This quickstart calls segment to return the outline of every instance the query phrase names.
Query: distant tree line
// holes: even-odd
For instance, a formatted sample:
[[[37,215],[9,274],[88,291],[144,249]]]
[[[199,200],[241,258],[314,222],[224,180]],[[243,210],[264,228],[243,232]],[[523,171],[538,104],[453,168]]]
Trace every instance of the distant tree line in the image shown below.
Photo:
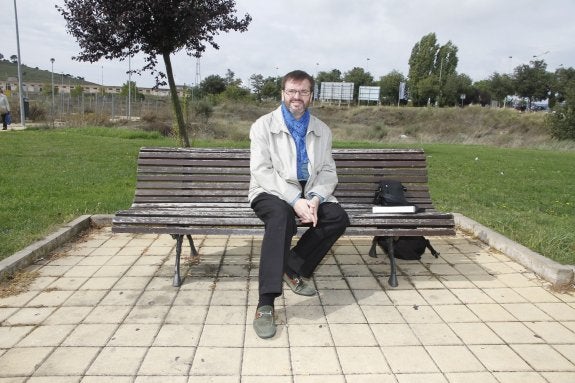
[[[395,69],[376,80],[364,68],[356,67],[346,72],[335,69],[328,71],[321,71],[316,74],[316,82],[353,82],[356,94],[360,86],[380,86],[382,103],[392,105],[399,104],[399,84],[403,82],[407,85],[407,95],[414,106],[462,106],[472,104],[490,105],[494,100],[501,105],[509,104],[512,95],[522,99],[527,103],[549,99],[551,106],[565,101],[573,87],[569,81],[564,81],[573,78],[574,68],[560,68],[553,72],[548,72],[545,60],[536,60],[517,66],[511,74],[494,73],[487,79],[475,82],[467,75],[457,72],[458,58],[458,48],[450,41],[443,45],[439,45],[433,32],[422,38],[413,48],[409,61],[409,72],[407,76]],[[252,74],[246,87],[239,79],[234,78],[234,72],[228,69],[226,76],[210,75],[194,88],[194,94],[199,98],[221,95],[233,98],[244,97],[258,100],[279,99],[281,79],[277,77],[265,77],[260,74]]]
[[[522,64],[514,68],[512,73],[501,73],[495,72],[487,79],[475,82],[467,75],[457,71],[458,61],[458,48],[450,41],[443,45],[438,44],[435,33],[429,33],[414,45],[409,60],[409,72],[407,76],[395,69],[376,80],[365,68],[357,67],[343,73],[339,70],[321,71],[316,74],[316,82],[353,82],[356,102],[359,86],[379,86],[381,103],[389,105],[405,104],[408,100],[414,106],[428,106],[449,107],[476,104],[484,106],[490,105],[494,102],[500,106],[515,107],[522,110],[530,110],[533,102],[547,100],[554,111],[548,118],[552,135],[557,138],[575,139],[575,69],[561,67],[550,73],[544,60],[533,60],[526,64]],[[214,101],[221,99],[266,101],[264,100],[280,100],[281,77],[265,77],[260,74],[254,74],[250,77],[248,86],[243,86],[242,81],[234,78],[234,72],[228,69],[226,76],[212,75],[207,77],[198,85],[190,89],[189,94],[198,99],[207,99]],[[401,83],[407,84],[404,100],[400,100],[399,88]]]

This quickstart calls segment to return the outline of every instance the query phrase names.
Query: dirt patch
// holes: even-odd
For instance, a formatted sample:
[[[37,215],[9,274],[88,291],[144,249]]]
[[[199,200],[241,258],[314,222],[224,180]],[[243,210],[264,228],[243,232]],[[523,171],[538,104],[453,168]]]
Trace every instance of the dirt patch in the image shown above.
[[[23,272],[18,272],[0,281],[0,298],[4,298],[20,294],[26,292],[34,281],[39,275],[39,271],[21,271]]]
[[[567,294],[571,296],[575,296],[575,284],[571,284],[567,285],[557,286],[551,285],[549,288],[550,291],[562,294]]]

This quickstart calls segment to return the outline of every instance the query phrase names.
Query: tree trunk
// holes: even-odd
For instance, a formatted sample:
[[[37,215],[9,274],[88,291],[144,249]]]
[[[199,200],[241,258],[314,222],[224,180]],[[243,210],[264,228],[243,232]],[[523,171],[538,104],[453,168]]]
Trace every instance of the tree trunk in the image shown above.
[[[163,53],[163,57],[165,65],[171,97],[173,105],[181,141],[185,147],[191,147],[186,127],[184,121],[182,110],[180,102],[177,91],[172,69],[170,55],[169,53]]]

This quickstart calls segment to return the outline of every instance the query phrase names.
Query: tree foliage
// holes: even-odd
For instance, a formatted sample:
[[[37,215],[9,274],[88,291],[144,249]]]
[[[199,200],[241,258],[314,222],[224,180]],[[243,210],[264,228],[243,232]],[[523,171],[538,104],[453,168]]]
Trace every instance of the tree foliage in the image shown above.
[[[324,71],[321,71],[317,74],[316,79],[316,83],[327,82],[341,82],[342,80],[342,73],[340,70],[336,69],[332,69],[332,70],[328,72]]]
[[[70,90],[70,93],[71,97],[81,97],[84,92],[84,88],[80,85],[76,85],[73,89]]]
[[[156,85],[165,85],[164,78],[167,78],[181,138],[185,147],[190,145],[173,74],[170,55],[181,50],[199,58],[208,45],[220,49],[214,38],[220,32],[238,31],[245,32],[252,18],[247,14],[241,19],[236,18],[235,0],[168,0],[64,0],[64,6],[55,6],[66,21],[67,31],[76,39],[82,51],[74,59],[80,61],[96,62],[101,59],[125,59],[139,52],[146,54],[144,66],[135,72],[149,71],[156,75]],[[156,68],[159,57],[163,58],[166,74]]]
[[[514,76],[515,90],[517,95],[528,99],[530,104],[533,100],[542,100],[549,97],[553,80],[551,74],[546,70],[547,64],[542,60],[530,61],[530,65],[521,65],[515,68]]]
[[[425,105],[427,101],[429,90],[432,86],[430,77],[434,72],[434,67],[436,60],[437,53],[439,49],[435,33],[431,33],[423,36],[421,40],[414,45],[409,60],[409,88],[411,97],[414,105]]]
[[[575,68],[560,68],[555,73],[554,90],[550,96],[560,103],[554,109],[553,113],[547,114],[547,120],[549,124],[552,137],[559,139],[566,139],[575,140]]]
[[[372,85],[374,81],[373,76],[362,68],[358,67],[354,67],[354,68],[344,74],[343,79],[345,82],[349,82],[354,83],[354,100],[358,100],[359,90],[359,86],[368,86]]]
[[[235,78],[235,74],[231,69],[227,69],[225,78],[225,82],[227,87],[230,86],[241,87],[242,83],[241,79],[239,79]]]
[[[478,103],[482,106],[489,106],[493,100],[491,91],[490,90],[490,81],[486,80],[481,80],[472,84],[472,102]]]
[[[575,107],[575,68],[561,68],[556,71],[555,76],[555,94],[554,94],[559,102],[566,102],[571,105]]]
[[[410,95],[414,105],[420,106],[432,102],[442,105],[445,100],[454,98],[454,94],[446,94],[446,90],[449,79],[456,75],[456,71],[458,63],[457,53],[459,49],[450,41],[441,47],[437,42],[436,33],[430,33],[426,35],[417,43],[413,47],[409,61],[409,80],[408,82]]]
[[[277,77],[269,77],[265,78],[260,74],[253,74],[250,78],[250,85],[252,89],[257,101],[268,100],[274,100],[278,99],[281,92],[281,78]]]
[[[136,82],[132,81],[127,81],[129,82],[124,83],[121,88],[120,91],[120,96],[124,97],[128,97],[129,96],[134,100],[144,100],[145,96],[140,92],[138,90]]]
[[[474,92],[472,86],[472,80],[467,74],[447,74],[445,85],[442,94],[444,98],[443,105],[452,106],[462,105],[461,106],[469,104],[473,99]]]
[[[249,80],[249,84],[251,91],[255,94],[258,101],[261,101],[261,93],[264,83],[264,79],[263,75],[259,74],[252,74]]]
[[[227,86],[226,81],[224,78],[218,75],[210,75],[200,82],[200,91],[202,96],[209,95],[216,95],[221,93],[225,91]]]
[[[458,49],[450,40],[444,45],[439,47],[434,67],[434,74],[438,80],[438,96],[437,101],[439,105],[449,104],[449,99],[453,100],[454,95],[448,91],[448,82],[457,79],[458,83],[465,80],[457,77],[457,71],[458,59],[457,55]]]
[[[488,79],[487,85],[487,90],[491,93],[492,97],[504,104],[506,99],[508,95],[513,95],[514,91],[514,87],[513,80],[509,75],[505,74],[500,74],[496,72]]]
[[[399,87],[401,82],[405,82],[405,76],[398,71],[394,70],[386,75],[381,77],[378,83],[380,87],[380,95],[384,103],[388,104],[397,105],[399,101]]]
[[[567,140],[565,139],[575,140],[575,109],[567,104],[558,108],[554,112],[547,115],[546,118],[550,128],[551,137],[561,140]]]

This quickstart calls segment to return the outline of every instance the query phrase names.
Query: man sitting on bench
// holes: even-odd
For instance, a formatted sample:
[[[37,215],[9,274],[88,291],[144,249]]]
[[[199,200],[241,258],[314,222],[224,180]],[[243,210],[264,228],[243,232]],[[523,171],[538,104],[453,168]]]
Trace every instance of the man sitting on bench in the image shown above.
[[[252,126],[250,132],[251,147],[249,200],[255,213],[266,225],[262,244],[259,273],[259,299],[253,326],[257,335],[263,339],[275,336],[276,328],[274,320],[274,299],[282,294],[282,279],[297,294],[311,296],[316,294],[315,289],[301,278],[311,278],[314,271],[331,247],[344,232],[349,223],[348,215],[338,203],[333,194],[338,181],[335,164],[331,153],[332,135],[329,126],[310,114],[308,107],[312,98],[314,86],[314,79],[305,72],[297,70],[285,75],[282,82],[282,104],[274,111],[259,118]],[[296,216],[302,224],[311,225],[291,250],[291,238],[297,233]]]

